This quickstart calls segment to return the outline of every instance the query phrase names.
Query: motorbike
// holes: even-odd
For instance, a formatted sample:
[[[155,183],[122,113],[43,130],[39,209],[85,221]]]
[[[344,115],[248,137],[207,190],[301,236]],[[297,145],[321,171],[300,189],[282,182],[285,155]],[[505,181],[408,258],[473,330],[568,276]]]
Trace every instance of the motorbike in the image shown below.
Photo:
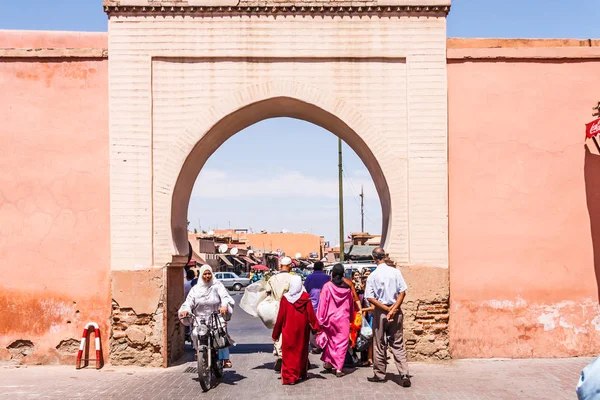
[[[224,362],[218,358],[219,349],[227,347],[231,345],[231,340],[228,335],[225,328],[224,321],[218,312],[212,312],[208,319],[201,318],[197,318],[192,311],[186,318],[192,318],[191,335],[197,334],[197,347],[196,351],[197,359],[197,369],[199,382],[203,392],[209,391],[212,387],[215,380],[223,377]],[[194,334],[194,326],[198,327]]]

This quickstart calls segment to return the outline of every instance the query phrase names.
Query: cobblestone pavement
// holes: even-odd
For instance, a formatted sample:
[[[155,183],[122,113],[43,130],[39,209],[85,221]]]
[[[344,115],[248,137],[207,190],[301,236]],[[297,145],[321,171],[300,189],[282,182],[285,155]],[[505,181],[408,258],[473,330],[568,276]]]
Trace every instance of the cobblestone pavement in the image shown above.
[[[337,378],[322,371],[318,356],[311,355],[310,379],[295,386],[283,386],[272,369],[274,360],[267,330],[257,321],[239,311],[229,329],[239,344],[232,351],[233,369],[226,371],[223,381],[207,393],[201,393],[191,351],[180,365],[167,369],[152,369],[107,366],[99,371],[89,369],[76,371],[73,366],[8,367],[0,368],[0,398],[13,399],[265,399],[365,399],[412,399],[416,400],[453,399],[540,399],[556,400],[577,398],[574,391],[581,369],[592,360],[587,358],[508,360],[460,360],[442,363],[410,363],[413,386],[407,389],[398,385],[390,373],[388,382],[381,384],[368,383],[365,379],[372,374],[371,368],[348,369],[345,377]],[[390,365],[389,372],[396,373],[395,366]]]
[[[101,371],[89,370],[75,371],[74,367],[37,367],[0,369],[0,398],[13,399],[253,399],[280,399],[285,397],[291,399],[405,399],[543,399],[554,400],[575,398],[574,390],[580,370],[591,360],[583,359],[497,361],[486,360],[462,361],[440,364],[411,364],[414,385],[408,390],[391,381],[381,384],[369,384],[365,378],[371,373],[366,369],[359,369],[342,378],[320,373],[320,368],[312,368],[311,379],[295,386],[282,386],[276,374],[271,370],[272,360],[270,354],[237,354],[233,355],[234,369],[226,372],[223,382],[207,393],[202,393],[194,373],[185,371],[194,368],[194,363],[187,363],[167,370],[134,368],[121,368],[107,367]],[[311,357],[312,362],[316,364],[317,358]]]

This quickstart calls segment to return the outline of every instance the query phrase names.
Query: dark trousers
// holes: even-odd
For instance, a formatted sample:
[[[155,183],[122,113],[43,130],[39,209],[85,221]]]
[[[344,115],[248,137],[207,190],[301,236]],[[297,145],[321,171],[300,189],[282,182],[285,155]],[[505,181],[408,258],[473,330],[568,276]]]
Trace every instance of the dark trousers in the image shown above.
[[[373,341],[373,364],[374,374],[376,378],[384,379],[386,375],[387,355],[387,346],[390,348],[396,363],[398,371],[401,375],[409,375],[406,352],[403,340],[403,314],[401,309],[392,321],[387,321],[387,313],[380,309],[376,308],[374,312],[373,323],[374,336]]]
[[[310,334],[309,342],[310,348],[309,350],[311,351],[320,350],[316,343],[316,334],[311,331]]]

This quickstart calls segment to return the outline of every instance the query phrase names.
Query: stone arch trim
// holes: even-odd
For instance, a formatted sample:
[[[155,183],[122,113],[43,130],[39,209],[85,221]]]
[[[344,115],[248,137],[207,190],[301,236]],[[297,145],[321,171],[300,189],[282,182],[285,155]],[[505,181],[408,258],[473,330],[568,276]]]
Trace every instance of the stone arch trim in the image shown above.
[[[352,105],[338,97],[328,94],[313,86],[290,81],[271,81],[248,86],[220,98],[210,107],[199,111],[199,115],[174,141],[163,162],[159,167],[154,178],[153,197],[153,265],[163,265],[170,261],[173,254],[179,253],[172,232],[173,228],[171,218],[174,196],[178,180],[188,158],[198,143],[207,136],[218,123],[232,114],[254,104],[278,98],[286,98],[302,102],[322,110],[346,124],[365,145],[378,163],[386,182],[389,192],[397,193],[400,186],[405,184],[397,173],[393,174],[393,158],[392,149],[382,135],[378,133],[374,125]],[[394,226],[392,216],[393,199],[385,210],[383,206],[384,222],[387,218],[387,231],[383,232],[392,257],[403,244],[394,241],[400,227]],[[224,138],[219,145],[228,139]]]

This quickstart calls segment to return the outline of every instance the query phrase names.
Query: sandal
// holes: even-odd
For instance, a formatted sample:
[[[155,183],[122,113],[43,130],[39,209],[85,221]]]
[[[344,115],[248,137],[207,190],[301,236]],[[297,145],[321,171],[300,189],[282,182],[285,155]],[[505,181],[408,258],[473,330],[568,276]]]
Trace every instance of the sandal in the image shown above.
[[[374,364],[370,361],[365,361],[363,362],[362,362],[361,366],[364,367],[370,367]]]
[[[333,365],[327,362],[323,364],[323,366],[324,370],[330,373],[333,373]]]
[[[336,371],[335,375],[339,378],[345,376],[345,373],[342,371]]]
[[[229,369],[232,368],[232,362],[229,360],[224,360],[223,364],[223,368]]]

